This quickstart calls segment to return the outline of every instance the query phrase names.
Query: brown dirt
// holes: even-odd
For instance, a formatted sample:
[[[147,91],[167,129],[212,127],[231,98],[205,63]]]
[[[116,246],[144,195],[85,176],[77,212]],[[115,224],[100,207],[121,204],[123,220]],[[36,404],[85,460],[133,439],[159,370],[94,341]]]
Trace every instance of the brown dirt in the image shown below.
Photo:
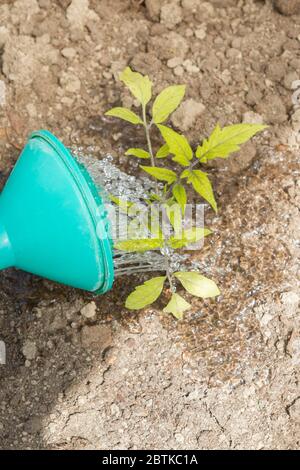
[[[7,365],[0,365],[0,447],[19,449],[34,448],[159,449],[300,449],[300,400],[299,379],[300,350],[299,289],[299,175],[300,121],[295,99],[300,93],[292,87],[300,77],[300,15],[284,16],[274,9],[270,1],[169,0],[123,1],[93,0],[0,0],[0,176],[4,183],[29,132],[38,128],[48,128],[68,145],[79,144],[88,150],[92,146],[97,157],[110,151],[125,168],[124,149],[142,139],[130,127],[103,118],[104,111],[113,105],[133,105],[132,100],[116,79],[118,72],[128,64],[141,72],[150,74],[158,91],[168,84],[187,83],[187,98],[198,111],[188,120],[184,109],[174,117],[174,124],[188,128],[187,134],[195,144],[211,131],[216,122],[222,124],[261,119],[271,125],[269,131],[246,146],[238,155],[214,165],[210,170],[216,184],[220,213],[215,218],[207,210],[207,224],[216,232],[203,251],[193,256],[223,289],[219,301],[193,302],[192,310],[181,323],[163,315],[159,301],[154,308],[135,314],[126,311],[122,304],[137,280],[127,278],[116,282],[112,291],[99,298],[14,270],[0,272],[0,338],[7,346]],[[95,300],[97,314],[88,318],[80,313],[82,307]]]

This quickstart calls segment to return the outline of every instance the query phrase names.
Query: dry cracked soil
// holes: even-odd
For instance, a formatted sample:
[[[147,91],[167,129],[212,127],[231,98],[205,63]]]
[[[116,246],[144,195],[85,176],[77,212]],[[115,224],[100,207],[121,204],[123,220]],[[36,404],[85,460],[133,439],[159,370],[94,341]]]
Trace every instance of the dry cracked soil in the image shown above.
[[[133,106],[134,102],[118,81],[118,73],[127,65],[151,76],[157,91],[170,84],[183,83],[187,85],[186,101],[173,117],[173,125],[185,132],[195,145],[218,123],[265,122],[270,128],[227,161],[217,161],[209,170],[214,180],[220,211],[216,217],[206,210],[207,223],[215,232],[202,251],[193,254],[194,261],[221,286],[222,294],[217,301],[193,301],[192,309],[180,323],[162,313],[160,301],[142,312],[132,313],[124,309],[124,300],[138,280],[128,277],[116,282],[113,289],[105,296],[95,297],[13,269],[0,272],[0,340],[6,344],[6,364],[0,365],[0,448],[6,449],[300,449],[300,423],[299,209],[300,89],[300,17],[299,1],[210,0],[113,0],[0,0],[0,179],[3,186],[29,133],[38,128],[48,128],[70,146],[74,145],[99,158],[110,151],[119,165],[130,173],[138,170],[124,158],[124,149],[142,143],[142,135],[133,131],[131,127],[104,117],[104,112],[114,105]]]

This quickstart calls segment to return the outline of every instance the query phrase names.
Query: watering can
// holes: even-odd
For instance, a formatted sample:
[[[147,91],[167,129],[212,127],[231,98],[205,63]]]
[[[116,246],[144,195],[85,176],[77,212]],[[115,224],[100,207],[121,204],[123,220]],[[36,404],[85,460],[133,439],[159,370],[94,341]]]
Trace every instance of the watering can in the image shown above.
[[[84,166],[80,165],[62,143],[52,134],[44,129],[31,134],[18,160],[5,185],[0,197],[0,270],[11,267],[15,267],[60,283],[99,294],[104,293],[111,288],[114,278],[113,249],[107,212],[102,198]]]

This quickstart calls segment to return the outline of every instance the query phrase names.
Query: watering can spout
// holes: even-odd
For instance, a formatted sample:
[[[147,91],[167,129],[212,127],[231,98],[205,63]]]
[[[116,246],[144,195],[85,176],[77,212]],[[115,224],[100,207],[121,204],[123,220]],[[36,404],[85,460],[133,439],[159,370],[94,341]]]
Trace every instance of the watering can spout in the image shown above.
[[[108,221],[98,216],[99,209],[103,208],[104,204],[93,182],[61,142],[48,131],[37,131],[30,136],[15,166],[8,179],[0,196],[0,271],[11,266],[68,285],[97,293],[104,293],[112,286],[114,272],[111,241],[108,237],[100,239],[97,234],[97,226],[102,224],[104,231],[108,230]]]
[[[11,244],[8,235],[4,226],[1,222],[1,219],[0,222],[0,270],[8,268],[13,266],[14,264],[14,256]]]

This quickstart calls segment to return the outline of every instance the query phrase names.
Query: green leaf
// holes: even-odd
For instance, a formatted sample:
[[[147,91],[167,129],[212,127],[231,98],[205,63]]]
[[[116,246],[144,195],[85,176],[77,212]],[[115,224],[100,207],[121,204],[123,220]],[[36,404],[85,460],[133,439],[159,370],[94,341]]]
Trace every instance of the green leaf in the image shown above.
[[[119,198],[111,194],[109,194],[109,198],[112,199],[110,200],[120,207],[121,211],[127,214],[129,209],[135,204],[134,202],[126,201],[122,200]]]
[[[180,234],[181,236],[182,230],[182,216],[181,212],[180,205],[171,201],[170,200],[170,205],[166,204],[165,203],[163,207],[166,214],[174,230],[175,234]]]
[[[173,86],[170,86],[164,89],[156,98],[153,104],[152,113],[152,119],[154,123],[158,124],[164,122],[169,116],[178,106],[182,100],[184,96],[185,92],[185,85],[177,85]]]
[[[227,126],[222,129],[217,125],[209,138],[204,140],[201,146],[198,146],[195,156],[203,162],[213,159],[217,157],[222,158],[227,158],[231,153],[239,150],[241,145],[247,141],[257,133],[269,127],[265,125],[253,124],[238,124]]]
[[[189,166],[190,162],[186,158],[184,155],[177,155],[173,157],[172,160],[176,162],[185,167]]]
[[[186,290],[191,294],[195,296],[200,297],[204,299],[219,296],[220,292],[217,286],[214,281],[196,272],[177,272],[173,274],[181,283]]]
[[[185,247],[197,242],[203,238],[204,237],[212,233],[211,230],[207,229],[208,228],[192,227],[194,228],[187,229],[182,231],[181,237],[172,236],[170,237],[168,242],[170,246],[174,249],[177,249]]]
[[[175,172],[171,170],[163,168],[154,167],[148,166],[141,166],[141,168],[155,178],[162,181],[165,181],[170,184],[176,180],[177,176]]]
[[[212,186],[210,181],[206,173],[199,170],[184,170],[182,174],[181,173],[181,178],[187,178],[188,183],[191,183],[195,191],[199,194],[209,203],[217,214],[217,206],[214,195]]]
[[[184,214],[185,210],[185,206],[187,201],[187,198],[186,191],[183,185],[178,183],[173,186],[172,191],[173,194],[175,199],[180,206],[183,214]]]
[[[160,147],[156,154],[156,158],[164,158],[168,156],[169,154],[170,153],[168,144],[164,144],[164,145]]]
[[[126,108],[120,107],[115,107],[105,113],[105,115],[115,117],[117,117],[121,119],[129,122],[133,124],[143,124],[143,122],[137,114]]]
[[[114,248],[117,249],[124,251],[133,252],[141,252],[153,250],[160,248],[163,244],[163,240],[159,238],[147,238],[145,239],[133,239],[129,240],[119,241],[114,244]]]
[[[126,85],[137,100],[145,107],[148,102],[150,101],[152,92],[151,91],[152,87],[152,83],[148,76],[144,76],[137,72],[133,72],[130,67],[126,67],[124,71],[120,75],[120,80]]]
[[[173,293],[171,298],[169,302],[165,308],[164,307],[163,312],[172,314],[178,319],[182,319],[184,311],[188,310],[191,306],[188,302],[184,301],[186,300],[178,294],[177,293]]]
[[[158,127],[164,139],[169,147],[170,153],[174,154],[176,158],[172,159],[180,163],[185,165],[184,166],[188,165],[193,156],[193,152],[185,136],[179,134],[173,130],[165,126],[158,124],[157,128]]]
[[[150,157],[150,153],[142,149],[136,148],[129,148],[125,153],[125,155],[139,157],[137,158],[149,159]]]
[[[138,310],[144,307],[153,303],[161,294],[166,277],[165,276],[161,277],[156,277],[151,279],[147,281],[143,284],[135,288],[135,289],[128,297],[125,304],[125,307],[131,310]]]

